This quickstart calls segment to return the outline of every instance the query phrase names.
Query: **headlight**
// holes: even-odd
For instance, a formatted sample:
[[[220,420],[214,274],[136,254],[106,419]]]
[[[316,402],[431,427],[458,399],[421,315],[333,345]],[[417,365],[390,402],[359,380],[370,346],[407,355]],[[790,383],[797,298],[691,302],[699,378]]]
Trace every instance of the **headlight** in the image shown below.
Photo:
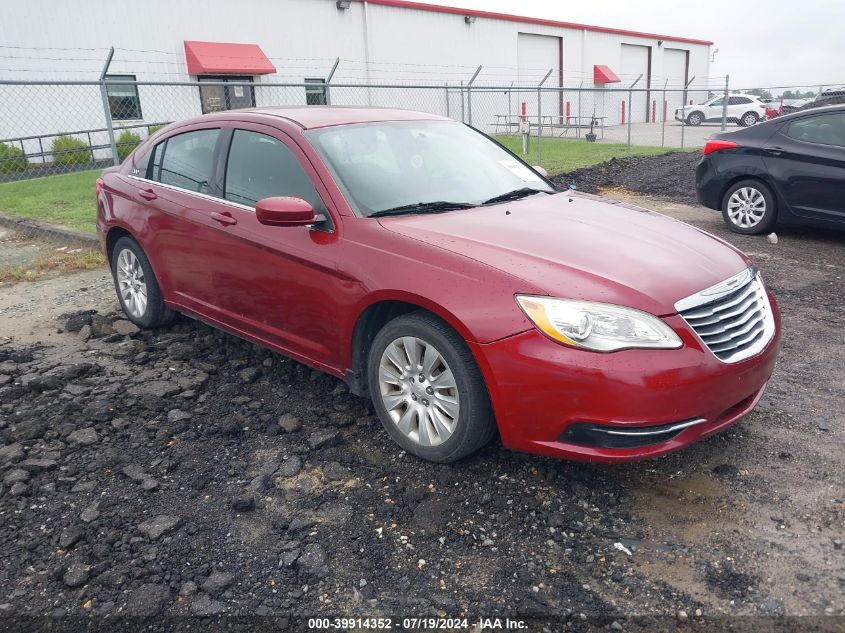
[[[517,295],[516,300],[529,319],[544,333],[551,338],[564,344],[588,350],[606,352],[632,348],[646,348],[673,349],[681,347],[682,343],[677,334],[660,319],[650,314],[631,308],[609,304],[527,295]]]

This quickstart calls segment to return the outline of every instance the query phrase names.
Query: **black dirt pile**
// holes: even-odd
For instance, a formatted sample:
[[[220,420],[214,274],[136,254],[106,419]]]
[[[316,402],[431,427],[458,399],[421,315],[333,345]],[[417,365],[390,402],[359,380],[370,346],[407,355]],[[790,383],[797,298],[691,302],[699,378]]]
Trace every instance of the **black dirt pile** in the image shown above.
[[[701,157],[700,152],[676,152],[653,156],[640,156],[619,159],[615,158],[596,165],[553,176],[551,180],[562,191],[574,184],[576,189],[590,193],[599,193],[600,189],[617,188],[688,204],[696,204],[695,183],[695,168]]]

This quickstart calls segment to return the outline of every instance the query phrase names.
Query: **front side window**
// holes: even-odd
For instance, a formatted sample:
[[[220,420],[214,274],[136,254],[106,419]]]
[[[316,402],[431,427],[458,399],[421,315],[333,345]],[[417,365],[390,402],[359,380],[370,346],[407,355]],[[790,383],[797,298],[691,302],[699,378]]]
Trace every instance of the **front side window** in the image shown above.
[[[107,82],[112,81],[135,81],[137,76],[131,75],[106,75],[106,91],[111,117],[114,120],[138,120],[142,119],[142,115],[139,95],[137,86],[133,84],[112,84]]]
[[[224,199],[254,208],[257,201],[264,198],[280,196],[301,198],[310,203],[317,213],[325,212],[325,208],[310,179],[297,158],[286,145],[277,139],[267,135],[251,131],[238,129],[234,131],[228,155],[224,188]]]
[[[214,150],[220,131],[219,129],[205,129],[180,134],[169,138],[156,146],[150,161],[150,178],[165,184],[200,193],[208,193],[209,185],[212,175],[214,159]]]
[[[484,135],[462,124],[450,121],[412,121],[353,124],[314,129],[305,133],[344,190],[350,204],[363,216],[403,206],[447,201],[451,203],[476,204],[516,190],[529,189],[548,192],[553,189],[526,164]]]
[[[786,131],[787,137],[806,142],[841,146],[845,146],[845,113],[832,113],[798,119],[790,123]]]
[[[719,97],[710,102],[708,105],[714,107],[722,106],[724,102],[724,98],[723,97]]]

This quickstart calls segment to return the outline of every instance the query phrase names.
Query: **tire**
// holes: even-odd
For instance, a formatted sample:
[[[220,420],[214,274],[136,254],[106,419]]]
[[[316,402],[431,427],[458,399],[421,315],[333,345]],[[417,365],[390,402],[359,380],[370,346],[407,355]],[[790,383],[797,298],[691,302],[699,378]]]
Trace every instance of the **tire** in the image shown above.
[[[687,123],[692,126],[697,126],[704,122],[704,114],[698,111],[694,111],[688,115],[687,119]]]
[[[759,119],[758,115],[754,112],[746,112],[738,121],[738,125],[744,127],[748,127],[753,125],[757,123]]]
[[[731,186],[723,196],[722,205],[722,212],[723,218],[729,229],[737,233],[747,235],[755,235],[769,232],[775,225],[777,213],[776,200],[770,188],[758,180],[741,180]],[[754,210],[762,209],[762,213],[758,213]]]
[[[497,429],[485,384],[473,357],[463,338],[444,322],[430,314],[421,311],[402,315],[388,322],[375,337],[369,351],[367,371],[370,394],[376,411],[384,427],[393,440],[407,452],[425,460],[441,463],[454,462],[478,450],[491,440]]]
[[[165,306],[159,286],[148,259],[142,249],[134,239],[124,236],[117,241],[112,252],[111,269],[115,287],[121,307],[127,318],[136,325],[142,328],[154,328],[170,324],[177,314]],[[142,302],[140,296],[145,293],[146,302]]]

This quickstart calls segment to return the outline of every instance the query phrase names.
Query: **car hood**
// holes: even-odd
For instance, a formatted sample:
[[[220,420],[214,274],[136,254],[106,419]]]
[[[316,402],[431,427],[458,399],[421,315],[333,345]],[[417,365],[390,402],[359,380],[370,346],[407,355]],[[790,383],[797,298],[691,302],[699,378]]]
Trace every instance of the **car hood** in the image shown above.
[[[520,201],[439,214],[379,218],[383,227],[399,234],[460,254],[515,277],[514,292],[534,293],[626,305],[658,315],[675,314],[675,302],[726,279],[750,265],[745,256],[722,240],[684,223],[641,208],[585,194],[572,192],[552,195],[537,195]]]

